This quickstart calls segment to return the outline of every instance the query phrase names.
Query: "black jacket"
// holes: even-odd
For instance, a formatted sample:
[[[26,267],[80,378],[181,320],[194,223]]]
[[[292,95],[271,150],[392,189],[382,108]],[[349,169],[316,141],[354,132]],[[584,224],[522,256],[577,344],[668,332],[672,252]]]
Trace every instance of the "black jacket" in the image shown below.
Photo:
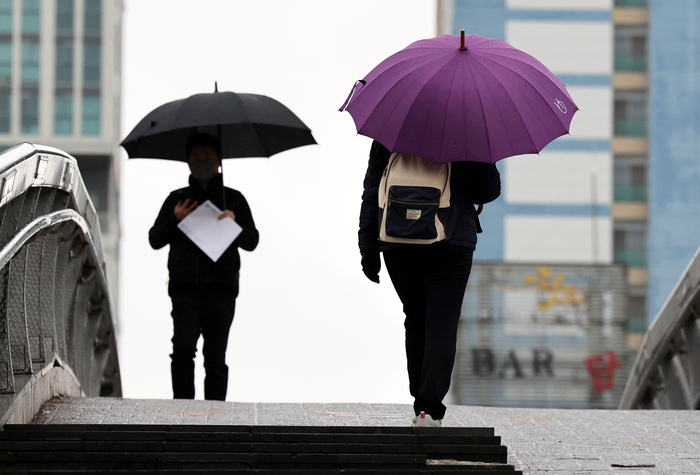
[[[227,205],[223,206],[222,181],[221,175],[217,175],[209,184],[206,190],[202,188],[198,181],[190,177],[190,186],[172,192],[165,201],[155,222],[149,233],[149,242],[155,250],[170,244],[168,267],[170,276],[169,291],[182,287],[205,285],[209,287],[219,287],[237,291],[240,265],[239,247],[248,251],[255,250],[259,240],[259,234],[255,226],[250,209],[243,195],[237,190],[225,188]],[[173,211],[178,201],[184,202],[188,197],[190,202],[197,201],[200,205],[208,199],[219,208],[232,210],[236,217],[236,222],[243,228],[240,234],[215,263],[202,251],[177,227],[179,222]]]
[[[451,194],[450,206],[458,211],[450,213],[450,222],[446,228],[453,229],[448,239],[430,245],[459,245],[474,250],[477,242],[477,217],[475,205],[491,202],[499,196],[501,191],[500,174],[495,165],[477,162],[453,162],[450,184]],[[379,242],[379,233],[380,216],[378,200],[378,191],[383,172],[389,161],[392,152],[375,140],[371,146],[368,168],[365,176],[360,217],[359,242],[360,250],[386,250],[398,247],[410,246],[413,244],[400,244]]]

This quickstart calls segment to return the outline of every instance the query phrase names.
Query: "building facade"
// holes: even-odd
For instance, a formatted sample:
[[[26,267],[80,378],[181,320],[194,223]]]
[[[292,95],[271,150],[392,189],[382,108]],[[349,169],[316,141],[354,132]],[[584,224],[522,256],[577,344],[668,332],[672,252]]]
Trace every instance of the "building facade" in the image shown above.
[[[479,261],[474,263],[463,303],[458,338],[459,343],[451,391],[454,402],[469,405],[520,407],[551,407],[575,409],[613,409],[617,407],[627,379],[624,363],[626,359],[626,267],[621,265],[545,264],[521,264]]]
[[[700,244],[700,119],[700,63],[694,59],[700,57],[700,31],[697,27],[700,16],[700,0],[685,0],[678,2],[667,0],[648,0],[648,99],[649,107],[648,124],[649,144],[648,167],[648,195],[649,217],[648,248],[649,292],[649,315],[653,318],[669,297],[684,270],[689,264]]]
[[[119,179],[118,159],[120,134],[121,94],[121,27],[123,7],[121,0],[0,0],[0,148],[4,150],[22,142],[29,142],[52,146],[67,152],[77,159],[81,173],[100,219],[106,264],[106,271],[114,302],[117,302],[119,231],[118,199]]]
[[[516,264],[563,265],[623,265],[625,269],[625,293],[624,318],[616,321],[626,326],[627,357],[636,352],[649,322],[655,317],[700,243],[699,223],[683,224],[700,216],[700,202],[697,189],[689,186],[700,171],[700,163],[693,163],[694,139],[687,121],[699,112],[693,112],[696,91],[689,80],[697,66],[690,60],[700,45],[691,20],[697,17],[700,1],[674,2],[635,0],[438,0],[438,33],[455,34],[460,31],[503,40],[537,58],[564,82],[580,109],[573,120],[569,136],[558,138],[537,155],[511,157],[498,163],[503,179],[503,196],[485,208],[481,218],[484,233],[480,235],[475,260]],[[685,136],[678,140],[681,129]]]

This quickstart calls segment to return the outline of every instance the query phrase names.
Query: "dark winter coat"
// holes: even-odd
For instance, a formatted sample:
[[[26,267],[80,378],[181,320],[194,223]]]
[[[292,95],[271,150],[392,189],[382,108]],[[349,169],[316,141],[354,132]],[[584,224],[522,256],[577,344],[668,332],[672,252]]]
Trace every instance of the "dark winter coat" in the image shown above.
[[[223,207],[222,179],[219,175],[210,181],[206,190],[194,178],[190,177],[190,186],[174,191],[167,197],[153,226],[149,232],[149,242],[155,250],[170,244],[168,267],[170,276],[169,287],[170,292],[179,288],[205,285],[212,288],[221,287],[237,292],[240,264],[239,247],[248,251],[254,250],[258,244],[259,238],[248,203],[240,192],[226,187],[226,203]],[[183,202],[189,198],[190,202],[197,201],[199,206],[208,199],[221,209],[228,209],[234,212],[236,222],[242,227],[242,231],[220,258],[215,262],[196,246],[178,227],[179,221],[173,212],[178,201]]]
[[[488,203],[494,200],[500,195],[501,189],[500,174],[494,165],[484,163],[463,161],[465,162],[453,162],[450,182],[451,192],[450,207],[456,211],[450,213],[450,221],[445,229],[454,229],[446,240],[437,242],[430,245],[458,245],[474,250],[477,242],[477,217],[475,205]],[[390,159],[391,151],[375,140],[371,146],[368,168],[365,176],[360,217],[359,246],[361,251],[372,250],[386,250],[399,247],[412,246],[417,244],[402,244],[379,242],[380,209],[378,202],[378,191],[382,175]]]

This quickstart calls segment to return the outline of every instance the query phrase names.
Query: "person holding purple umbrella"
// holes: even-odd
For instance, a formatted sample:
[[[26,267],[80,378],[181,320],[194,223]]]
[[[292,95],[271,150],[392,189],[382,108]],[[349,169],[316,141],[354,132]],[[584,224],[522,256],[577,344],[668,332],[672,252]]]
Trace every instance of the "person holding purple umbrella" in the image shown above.
[[[449,206],[443,209],[439,219],[444,227],[443,235],[433,240],[390,239],[387,235],[380,201],[381,187],[387,186],[385,181],[390,165],[400,154],[393,154],[375,139],[371,147],[368,167],[364,181],[360,218],[359,241],[362,269],[367,278],[378,284],[382,253],[392,283],[403,305],[407,361],[410,393],[414,399],[414,412],[413,425],[421,427],[440,427],[446,411],[443,400],[449,390],[456,352],[457,330],[464,295],[472,264],[472,257],[477,241],[477,233],[481,231],[475,206],[493,201],[500,195],[501,185],[499,172],[494,164],[470,161],[460,161],[442,165],[449,168]],[[421,209],[407,209],[404,214],[410,227],[420,219]],[[414,156],[414,160],[426,160]]]

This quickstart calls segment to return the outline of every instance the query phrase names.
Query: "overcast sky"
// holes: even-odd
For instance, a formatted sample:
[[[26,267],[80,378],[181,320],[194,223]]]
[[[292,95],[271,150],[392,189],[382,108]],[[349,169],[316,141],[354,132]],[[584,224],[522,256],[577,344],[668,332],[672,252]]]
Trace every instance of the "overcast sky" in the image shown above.
[[[358,214],[370,139],[357,135],[350,114],[337,112],[355,81],[365,76],[377,63],[414,41],[436,36],[436,2],[432,0],[355,0],[351,2],[326,0],[125,0],[124,20],[122,137],[126,136],[141,118],[160,104],[204,92],[213,92],[216,80],[220,91],[263,94],[283,102],[309,126],[319,145],[302,147],[265,159],[227,160],[224,165],[225,184],[242,192],[249,202],[261,237],[257,250],[242,254],[241,289],[226,357],[230,369],[227,401],[258,402],[367,402],[410,403],[403,342],[403,313],[384,269],[380,286],[371,283],[362,275],[357,246]],[[187,184],[188,170],[185,164],[154,160],[128,160],[122,150],[121,173],[121,255],[119,356],[125,398],[171,398],[170,361],[172,326],[167,288],[167,248],[155,252],[148,244],[147,233],[168,193]],[[197,353],[197,399],[202,399],[203,368]]]

